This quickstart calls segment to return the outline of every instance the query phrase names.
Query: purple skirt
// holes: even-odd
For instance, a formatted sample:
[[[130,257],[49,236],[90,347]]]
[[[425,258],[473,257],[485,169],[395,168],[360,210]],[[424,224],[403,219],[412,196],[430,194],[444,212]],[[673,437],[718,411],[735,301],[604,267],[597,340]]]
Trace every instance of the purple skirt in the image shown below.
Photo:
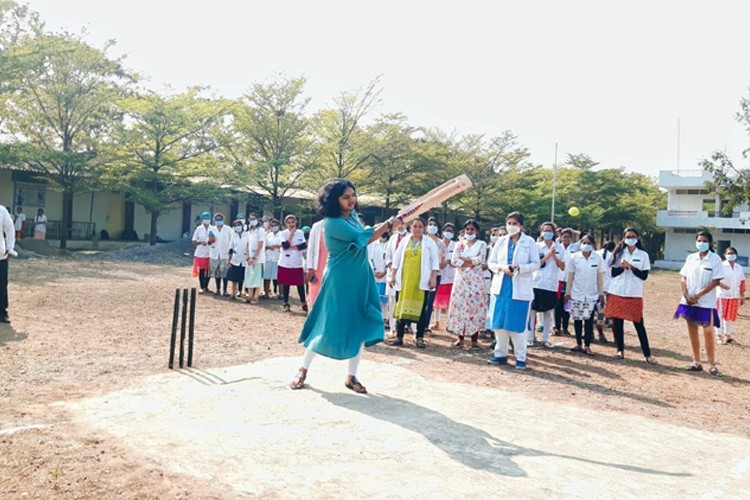
[[[706,308],[695,306],[680,304],[674,314],[674,319],[683,318],[696,324],[703,326],[711,326],[720,327],[720,320],[716,308]]]

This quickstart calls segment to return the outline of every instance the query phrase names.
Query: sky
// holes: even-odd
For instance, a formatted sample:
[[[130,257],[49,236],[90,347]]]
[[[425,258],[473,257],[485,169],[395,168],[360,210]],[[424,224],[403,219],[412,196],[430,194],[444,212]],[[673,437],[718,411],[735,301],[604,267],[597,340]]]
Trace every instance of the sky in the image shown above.
[[[533,163],[552,166],[557,142],[559,164],[572,153],[587,153],[603,167],[618,167],[655,176],[662,170],[691,170],[715,150],[725,150],[738,164],[750,166],[740,153],[750,146],[750,136],[735,119],[741,97],[750,97],[750,37],[747,30],[750,1],[632,0],[627,2],[568,0],[545,1],[301,0],[179,0],[28,0],[29,5],[40,13],[50,29],[87,30],[89,42],[100,47],[108,39],[116,40],[115,55],[127,54],[126,65],[149,79],[148,87],[182,89],[194,85],[207,85],[220,96],[238,97],[255,83],[271,81],[277,74],[306,77],[311,112],[326,107],[339,92],[360,89],[381,74],[382,101],[369,118],[385,112],[403,112],[414,126],[436,127],[459,134],[479,133],[491,137],[510,129],[530,151]]]

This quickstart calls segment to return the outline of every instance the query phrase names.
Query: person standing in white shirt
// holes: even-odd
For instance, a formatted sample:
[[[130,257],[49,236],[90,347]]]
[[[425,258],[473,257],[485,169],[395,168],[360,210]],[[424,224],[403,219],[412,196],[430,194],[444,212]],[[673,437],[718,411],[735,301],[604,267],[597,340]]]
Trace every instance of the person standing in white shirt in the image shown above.
[[[386,292],[387,284],[387,275],[388,271],[386,261],[386,253],[390,234],[386,232],[381,235],[378,241],[373,242],[368,245],[368,258],[375,277],[375,282],[378,290],[384,322],[388,322],[390,315],[388,306],[389,304],[389,298]]]
[[[259,302],[260,292],[263,282],[263,267],[265,263],[265,232],[262,227],[257,213],[250,213],[248,217],[248,230],[246,256],[246,263],[244,284],[248,297],[247,301],[251,304],[256,304]]]
[[[47,222],[47,218],[43,210],[45,209],[39,208],[37,214],[34,219],[34,239],[42,240],[46,239]]]
[[[451,223],[444,223],[442,230],[442,241],[445,246],[445,256],[441,263],[440,282],[437,289],[433,303],[435,318],[435,322],[429,329],[438,331],[441,327],[441,312],[447,313],[449,309],[456,269],[453,266],[451,262],[454,250],[457,243],[454,239],[455,235],[455,226]]]
[[[617,351],[616,357],[624,360],[624,324],[626,320],[632,322],[636,330],[645,361],[650,364],[656,364],[656,360],[651,355],[651,351],[643,317],[643,297],[644,283],[648,276],[650,268],[650,259],[648,253],[644,251],[639,240],[640,234],[635,228],[629,227],[624,230],[623,239],[615,249],[610,261],[612,278],[606,305],[605,315],[611,319]]]
[[[537,242],[540,264],[540,268],[534,272],[533,279],[534,299],[532,303],[532,310],[540,313],[542,320],[542,340],[544,347],[552,348],[549,338],[550,332],[555,316],[555,309],[558,303],[559,273],[567,268],[564,259],[564,248],[553,240],[557,229],[553,222],[544,222],[540,227],[542,241]]]
[[[24,230],[26,225],[26,216],[21,206],[16,207],[16,214],[14,222],[15,236],[16,241],[20,241],[22,239]]]
[[[686,321],[692,352],[693,362],[686,367],[687,371],[702,371],[700,352],[699,326],[703,328],[706,355],[710,366],[709,373],[714,376],[721,375],[716,367],[715,352],[715,326],[720,326],[719,316],[716,310],[716,289],[720,284],[724,276],[724,271],[720,257],[711,250],[713,239],[711,233],[707,231],[699,231],[696,236],[696,246],[697,252],[690,254],[680,272],[681,276],[682,297],[679,305],[674,315],[675,319],[683,317]]]
[[[9,301],[8,288],[9,260],[16,255],[14,248],[15,244],[15,233],[13,220],[9,212],[4,206],[0,205],[0,323],[11,323],[8,313]]]
[[[215,237],[215,241],[210,247],[210,255],[209,282],[211,277],[215,278],[216,284],[216,295],[222,295],[222,282],[223,284],[223,295],[228,297],[227,283],[228,259],[228,253],[233,233],[232,229],[224,224],[224,215],[218,212],[214,217],[215,224],[211,229]]]
[[[302,231],[297,228],[297,217],[291,214],[285,217],[284,222],[287,228],[280,235],[282,250],[278,268],[278,282],[281,287],[284,301],[283,312],[290,312],[289,295],[291,286],[296,286],[303,311],[307,312],[306,294],[304,281],[305,277],[303,257],[303,253],[307,246],[306,240]]]
[[[241,295],[243,286],[245,271],[246,260],[247,238],[244,232],[244,220],[238,217],[233,224],[233,234],[228,253],[228,258],[229,268],[227,274],[227,279],[231,285],[231,297],[237,300],[243,300]]]
[[[611,273],[611,256],[616,244],[612,241],[607,241],[597,253],[602,256],[606,269],[604,286],[605,296],[605,300],[609,291],[609,287],[612,278]],[[605,323],[609,325],[609,320],[605,318],[604,311],[604,306],[597,309],[596,320],[596,326],[601,344],[602,343],[609,343],[604,333]]]
[[[199,281],[199,293],[202,294],[208,292],[208,288],[210,264],[210,245],[213,244],[212,238],[216,238],[211,234],[211,214],[208,212],[201,213],[202,223],[197,226],[193,234],[192,242],[195,247],[193,267],[193,277],[198,277]]]
[[[265,299],[282,298],[278,293],[278,283],[277,279],[278,271],[278,264],[281,253],[281,240],[279,235],[280,229],[279,221],[270,218],[269,223],[269,230],[266,234],[265,246],[266,256],[266,263],[264,267],[264,294],[260,297]],[[271,293],[271,284],[273,284],[273,293]]]
[[[718,339],[721,344],[734,343],[732,336],[733,326],[737,319],[738,311],[740,306],[744,305],[744,295],[746,290],[745,275],[743,267],[736,263],[737,255],[737,250],[733,247],[728,247],[725,251],[725,260],[723,264],[724,270],[724,278],[719,286],[718,297],[719,314],[722,321],[721,327],[718,333]]]
[[[580,251],[572,255],[567,267],[568,275],[567,291],[565,299],[571,301],[571,317],[574,321],[574,327],[576,339],[576,345],[571,351],[576,352],[583,352],[588,355],[593,355],[590,346],[593,339],[593,329],[594,315],[597,305],[603,308],[605,303],[604,290],[604,276],[606,272],[606,266],[601,256],[594,252],[595,244],[594,237],[585,234],[581,239]],[[585,336],[582,334],[585,329]]]

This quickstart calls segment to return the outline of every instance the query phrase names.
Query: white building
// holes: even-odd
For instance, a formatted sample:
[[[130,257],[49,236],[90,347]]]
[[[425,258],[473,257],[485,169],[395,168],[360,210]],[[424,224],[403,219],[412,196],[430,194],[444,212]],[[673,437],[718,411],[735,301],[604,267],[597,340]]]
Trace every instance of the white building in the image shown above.
[[[695,252],[695,234],[702,229],[708,229],[714,237],[714,250],[721,255],[727,247],[732,246],[738,250],[738,262],[746,267],[750,250],[750,210],[747,204],[734,208],[732,213],[726,214],[722,212],[723,202],[717,195],[710,193],[706,186],[706,182],[711,181],[713,176],[702,170],[685,170],[681,171],[660,171],[659,185],[668,192],[668,209],[657,211],[657,225],[665,230],[665,241],[664,260],[654,264],[659,267],[679,269],[689,253]]]

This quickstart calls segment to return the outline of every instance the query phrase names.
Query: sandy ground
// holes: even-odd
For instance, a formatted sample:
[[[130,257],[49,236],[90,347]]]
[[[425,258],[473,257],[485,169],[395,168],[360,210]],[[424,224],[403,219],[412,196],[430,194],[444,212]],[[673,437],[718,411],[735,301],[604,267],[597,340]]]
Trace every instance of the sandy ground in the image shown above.
[[[670,319],[680,292],[675,273],[655,273],[646,284],[646,324],[659,366],[644,364],[632,328],[627,331],[627,360],[614,360],[612,345],[594,345],[597,356],[590,358],[560,350],[532,350],[526,373],[486,365],[487,351],[476,354],[449,348],[451,337],[440,331],[428,338],[428,349],[375,347],[367,351],[360,376],[373,394],[369,397],[355,396],[341,386],[344,364],[317,360],[310,373],[310,390],[295,394],[286,388],[302,351],[295,340],[304,317],[300,311],[282,315],[275,300],[254,307],[209,296],[199,296],[196,332],[195,371],[171,372],[166,368],[174,287],[194,286],[188,270],[140,264],[33,259],[11,262],[11,325],[0,325],[0,498],[204,498],[328,496],[342,497],[362,475],[369,477],[354,494],[385,496],[480,496],[494,486],[500,492],[520,491],[529,496],[613,497],[619,495],[733,497],[747,485],[750,426],[750,323],[744,313],[737,325],[739,344],[718,347],[722,379],[681,371],[690,360],[684,324]],[[570,346],[571,339],[555,337],[555,341]]]

